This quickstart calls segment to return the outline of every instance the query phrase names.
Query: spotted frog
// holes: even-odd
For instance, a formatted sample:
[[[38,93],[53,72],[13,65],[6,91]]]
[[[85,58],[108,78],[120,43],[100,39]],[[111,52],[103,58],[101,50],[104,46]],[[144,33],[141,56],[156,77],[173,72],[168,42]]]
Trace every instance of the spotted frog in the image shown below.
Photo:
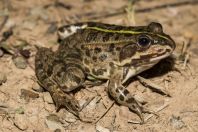
[[[108,81],[108,85],[107,90],[110,96],[119,104],[127,107],[138,115],[143,123],[144,122],[143,113],[148,112],[133,96],[127,89],[125,83],[132,77],[150,68],[161,60],[169,56],[175,48],[175,43],[171,37],[163,32],[161,24],[153,22],[146,26],[138,26],[134,27],[130,26],[122,26],[92,22],[85,23],[80,23],[63,26],[58,29],[59,40],[60,44],[58,50],[54,52],[50,49],[46,48],[39,48],[35,58],[35,69],[36,75],[40,83],[51,95],[55,103],[57,109],[64,107],[73,114],[78,115],[81,108],[78,103],[78,102],[70,93],[80,87],[85,87],[88,80],[93,86],[99,84]]]

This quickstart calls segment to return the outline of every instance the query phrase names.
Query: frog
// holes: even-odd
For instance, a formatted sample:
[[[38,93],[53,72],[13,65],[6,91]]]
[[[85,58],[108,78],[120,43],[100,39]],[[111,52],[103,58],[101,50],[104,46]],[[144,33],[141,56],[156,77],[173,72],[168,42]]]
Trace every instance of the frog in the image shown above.
[[[144,123],[143,113],[152,113],[140,103],[127,88],[126,82],[135,76],[144,71],[151,68],[161,60],[166,58],[172,54],[176,46],[175,42],[168,34],[164,33],[162,25],[156,22],[152,22],[145,26],[127,26],[108,24],[97,22],[84,22],[61,26],[58,30],[58,38],[59,46],[56,51],[52,51],[50,48],[40,47],[35,56],[35,72],[39,82],[50,94],[55,104],[57,110],[64,107],[70,112],[77,116],[82,109],[82,108],[72,94],[80,88],[85,87],[89,84],[94,86],[103,83],[108,82],[106,90],[109,96],[117,102],[117,104],[125,106],[138,115],[142,123]]]

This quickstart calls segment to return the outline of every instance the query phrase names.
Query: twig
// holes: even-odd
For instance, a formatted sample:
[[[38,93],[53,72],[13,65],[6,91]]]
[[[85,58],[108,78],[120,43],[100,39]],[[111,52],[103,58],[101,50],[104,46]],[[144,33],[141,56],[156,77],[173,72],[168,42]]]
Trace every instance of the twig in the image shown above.
[[[87,99],[89,100],[85,102],[81,107],[80,111],[82,111],[82,109],[83,109],[94,99],[96,98],[94,97],[89,98],[91,99]]]
[[[154,113],[160,112],[161,111],[167,107],[168,107],[169,103],[165,103],[165,104],[161,106],[155,110],[154,109]],[[149,115],[145,117],[145,123],[151,118],[155,115],[153,114],[149,114]],[[128,121],[128,123],[139,124],[141,124],[141,122],[133,121],[129,120],[131,121]]]
[[[191,37],[188,41],[188,43],[184,43],[182,50],[181,56],[185,57],[184,58],[183,66],[182,69],[186,69],[187,63],[189,61],[190,55],[188,52],[189,47],[191,46],[192,39]]]
[[[93,122],[95,124],[104,117],[113,106],[115,103],[116,102],[112,102],[112,103],[106,110],[97,120]]]
[[[56,0],[54,3],[51,3],[44,6],[44,8],[48,8],[52,6],[59,7],[63,8],[67,10],[71,10],[72,8],[72,6],[64,3]]]
[[[182,69],[186,69],[186,66],[188,61],[190,57],[190,55],[188,54],[186,54],[183,65]]]
[[[198,113],[198,111],[196,110],[187,110],[179,112],[182,114],[187,113]]]
[[[153,91],[159,93],[163,95],[165,95],[169,97],[171,97],[170,93],[169,93],[166,91],[165,91],[163,87],[157,85],[152,82],[151,81],[139,76],[137,76],[137,77],[143,85],[149,88]]]

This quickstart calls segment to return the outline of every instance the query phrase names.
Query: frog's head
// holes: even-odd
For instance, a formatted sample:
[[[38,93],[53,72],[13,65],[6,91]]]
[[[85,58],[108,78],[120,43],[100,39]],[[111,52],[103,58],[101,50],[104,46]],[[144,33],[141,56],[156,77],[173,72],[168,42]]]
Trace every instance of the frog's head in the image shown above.
[[[132,44],[125,45],[121,50],[120,53],[120,61],[123,65],[134,68],[133,75],[135,75],[143,71],[148,69],[161,60],[167,57],[172,53],[175,48],[175,43],[171,37],[163,32],[163,30],[161,24],[152,22],[147,26],[143,27],[139,27],[138,30],[134,31],[132,37]]]

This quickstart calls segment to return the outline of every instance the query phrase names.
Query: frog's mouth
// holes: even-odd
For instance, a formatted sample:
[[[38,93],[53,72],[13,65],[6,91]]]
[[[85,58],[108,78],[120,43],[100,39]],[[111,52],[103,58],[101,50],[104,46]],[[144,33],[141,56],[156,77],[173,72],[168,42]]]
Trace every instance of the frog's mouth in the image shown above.
[[[164,53],[164,54],[157,57],[152,58],[151,57],[150,62],[154,62],[159,61],[165,58],[166,58],[172,54],[169,52],[168,52]]]

